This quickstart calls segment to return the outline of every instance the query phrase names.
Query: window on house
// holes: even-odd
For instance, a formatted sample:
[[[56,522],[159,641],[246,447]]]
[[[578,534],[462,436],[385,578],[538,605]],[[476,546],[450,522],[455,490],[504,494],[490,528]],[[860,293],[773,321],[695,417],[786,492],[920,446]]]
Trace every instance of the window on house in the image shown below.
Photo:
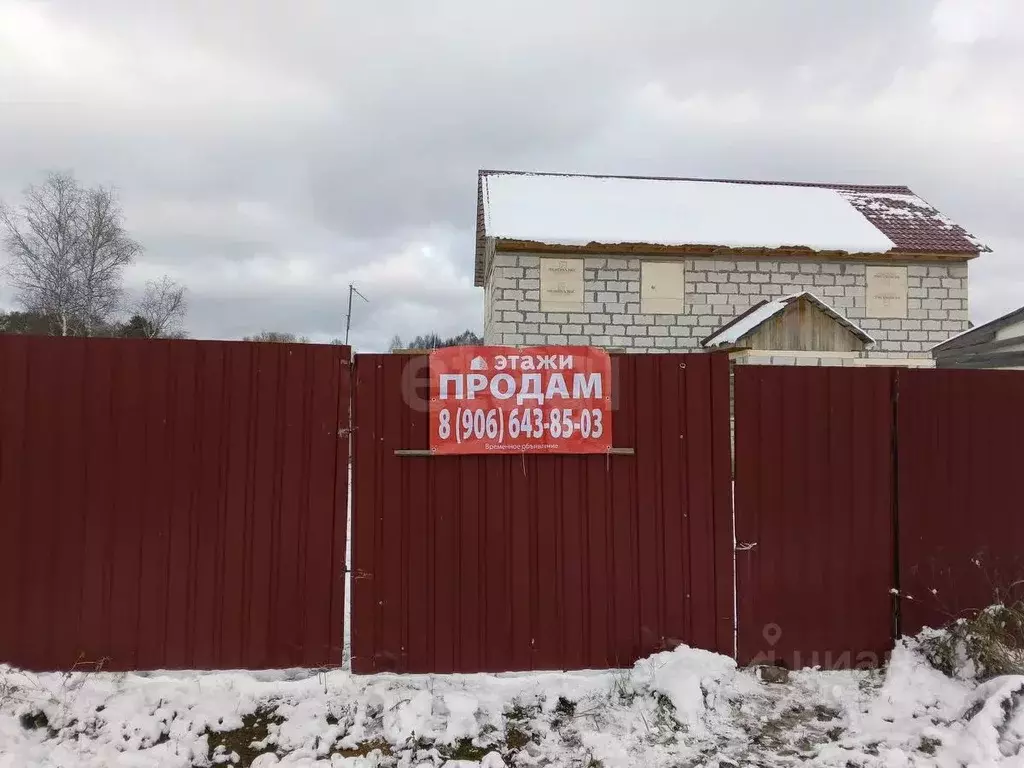
[[[683,312],[685,284],[683,263],[678,261],[651,261],[641,263],[641,314],[679,314]]]
[[[584,259],[570,258],[546,258],[540,259],[540,309],[545,312],[574,312],[582,310],[584,302]]]

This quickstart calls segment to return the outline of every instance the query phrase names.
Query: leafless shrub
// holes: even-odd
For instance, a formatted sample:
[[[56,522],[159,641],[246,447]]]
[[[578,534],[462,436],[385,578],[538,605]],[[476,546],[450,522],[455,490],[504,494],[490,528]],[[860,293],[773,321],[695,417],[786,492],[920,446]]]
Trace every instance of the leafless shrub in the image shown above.
[[[921,649],[931,664],[950,676],[983,679],[1009,674],[1024,674],[1024,603],[1019,602],[1009,605],[992,605],[967,618],[957,619],[942,630],[929,632],[921,637]]]

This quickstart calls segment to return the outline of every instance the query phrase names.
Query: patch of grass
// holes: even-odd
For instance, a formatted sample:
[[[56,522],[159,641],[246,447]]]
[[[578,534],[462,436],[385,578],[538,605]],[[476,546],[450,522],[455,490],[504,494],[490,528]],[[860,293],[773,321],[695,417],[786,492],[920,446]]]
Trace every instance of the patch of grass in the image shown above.
[[[560,696],[555,707],[555,711],[558,715],[566,717],[571,717],[575,714],[577,706],[575,702],[570,700],[563,696]]]
[[[553,728],[557,729],[570,720],[575,716],[577,706],[575,702],[570,700],[563,696],[559,696],[554,711],[554,716],[551,722]]]
[[[531,726],[531,721],[540,716],[542,708],[538,701],[528,702],[516,698],[504,712],[506,723],[503,746],[500,742],[493,748],[498,750],[506,760],[525,748],[531,743],[539,743],[540,739],[539,735],[534,732]]]
[[[574,749],[580,749],[583,743],[579,731],[574,728],[564,729],[560,734],[561,741],[565,746]]]
[[[479,762],[488,754],[492,751],[495,751],[493,746],[483,747],[474,744],[472,739],[468,738],[462,738],[456,742],[455,746],[449,745],[440,745],[437,747],[439,755],[446,760],[463,760],[473,762]]]
[[[803,736],[794,741],[794,747],[800,752],[804,753],[813,752],[815,745],[814,741],[808,736]]]
[[[245,768],[251,764],[258,756],[268,751],[266,744],[271,724],[280,725],[285,719],[279,715],[274,707],[259,707],[254,713],[242,717],[242,727],[220,731],[207,730],[209,750],[209,757],[211,761],[218,752],[230,754],[235,753],[239,755],[239,761],[235,765]],[[252,746],[258,743],[262,746]]]
[[[825,729],[818,723],[830,723],[840,716],[836,710],[821,704],[808,707],[797,705],[792,706],[764,722],[757,731],[751,734],[751,743],[777,754],[790,756],[811,753],[821,744],[839,741],[845,730],[841,725]]]
[[[839,711],[833,708],[820,704],[816,704],[813,709],[815,717],[818,721],[827,722],[837,719],[840,715]]]
[[[629,673],[624,671],[615,673],[610,696],[612,701],[629,707],[640,695],[633,684]]]
[[[530,720],[538,716],[541,711],[541,707],[539,703],[526,703],[516,698],[504,712],[506,719],[510,721],[522,722]]]
[[[371,754],[375,751],[379,751],[384,757],[392,757],[393,753],[391,745],[386,741],[382,739],[374,739],[358,744],[355,748],[336,749],[336,754],[346,758],[357,757],[365,757]]]
[[[673,734],[670,741],[675,741],[674,732],[681,727],[676,717],[676,711],[674,705],[667,695],[659,692],[655,692],[654,696],[656,703],[656,722],[660,730]]]
[[[510,723],[506,728],[505,735],[505,744],[508,751],[516,752],[526,747],[529,743],[534,742],[537,738],[536,734],[531,734],[526,730],[518,725]]]
[[[942,744],[941,740],[925,736],[921,738],[918,748],[918,751],[928,755],[934,755],[936,752],[938,747]]]
[[[639,714],[647,730],[647,741],[652,744],[669,745],[676,743],[679,733],[684,733],[688,728],[677,720],[675,708],[671,701],[665,694],[658,692],[650,692],[655,704],[654,711],[641,711]],[[649,721],[648,716],[653,716]]]
[[[49,721],[47,715],[42,710],[35,710],[22,714],[19,719],[22,728],[26,730],[40,730],[44,729],[49,730]]]

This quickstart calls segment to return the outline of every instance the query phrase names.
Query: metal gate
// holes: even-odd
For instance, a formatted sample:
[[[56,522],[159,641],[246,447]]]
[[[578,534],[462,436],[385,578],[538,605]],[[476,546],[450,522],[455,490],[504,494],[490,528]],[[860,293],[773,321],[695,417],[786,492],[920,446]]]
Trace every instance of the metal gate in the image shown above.
[[[454,672],[594,668],[631,665],[638,658],[683,643],[728,653],[732,652],[732,557],[731,552],[728,360],[724,355],[626,355],[612,357],[616,396],[613,437],[616,448],[633,450],[633,455],[396,456],[396,450],[427,449],[426,356],[362,355],[356,356],[353,515],[353,671]]]
[[[735,499],[738,608],[738,662],[769,661],[791,668],[816,665],[837,668],[878,664],[892,646],[894,623],[892,588],[894,584],[893,433],[893,369],[737,366],[735,370]]]

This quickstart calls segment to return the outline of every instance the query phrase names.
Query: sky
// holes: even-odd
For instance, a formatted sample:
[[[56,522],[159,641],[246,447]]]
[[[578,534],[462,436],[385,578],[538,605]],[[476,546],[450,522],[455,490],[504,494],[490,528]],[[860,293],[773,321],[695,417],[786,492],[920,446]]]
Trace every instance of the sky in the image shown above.
[[[147,251],[125,278],[130,292],[165,273],[189,287],[188,331],[193,337],[232,339],[266,330],[289,331],[321,341],[343,336],[350,281],[370,300],[353,306],[351,342],[360,351],[383,350],[395,334],[482,332],[482,290],[473,287],[476,174],[480,168],[898,184],[905,184],[994,249],[970,264],[971,318],[981,323],[1024,304],[1024,2],[1018,0],[739,0],[570,0],[493,3],[476,0],[394,0],[378,3],[337,0],[0,0],[0,199],[11,202],[49,170],[72,170],[82,183],[117,186],[130,230]],[[0,306],[12,306],[12,295],[0,285]]]

